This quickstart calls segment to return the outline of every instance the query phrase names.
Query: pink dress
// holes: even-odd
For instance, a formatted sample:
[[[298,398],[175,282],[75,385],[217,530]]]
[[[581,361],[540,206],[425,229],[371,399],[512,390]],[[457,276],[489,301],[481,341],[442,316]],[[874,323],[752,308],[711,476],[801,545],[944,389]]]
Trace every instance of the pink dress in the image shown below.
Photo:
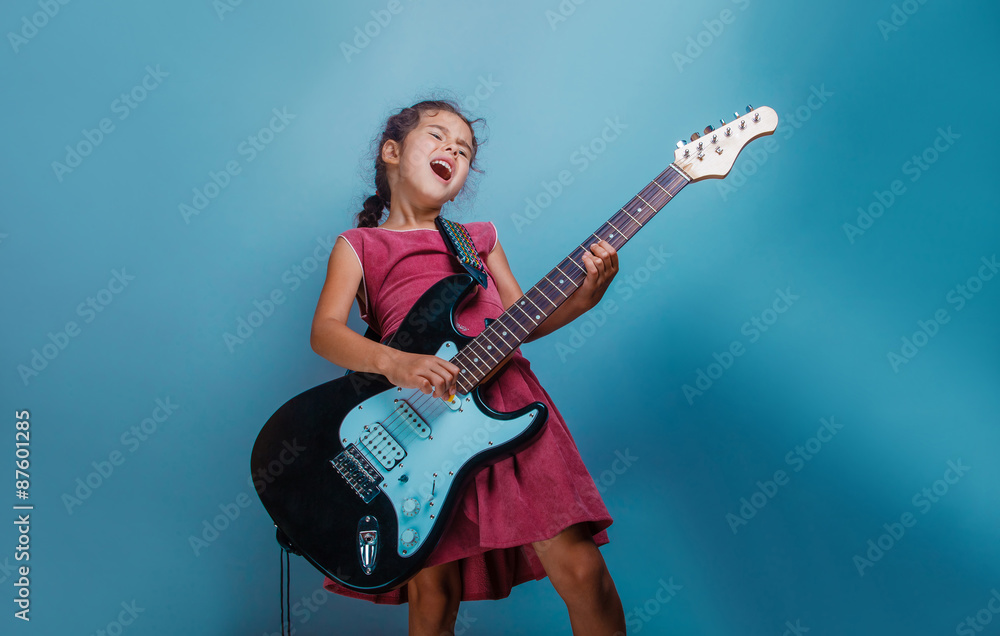
[[[562,417],[518,348],[506,366],[483,387],[482,398],[497,411],[513,411],[537,400],[548,406],[548,417],[540,437],[518,453],[480,471],[463,494],[460,507],[424,567],[460,560],[463,585],[462,600],[506,599],[514,585],[547,576],[531,544],[554,536],[570,526],[584,521],[597,546],[609,543],[606,529],[613,521]],[[340,234],[356,252],[364,273],[363,284],[369,308],[361,307],[361,317],[384,337],[395,332],[419,296],[442,277],[466,271],[449,250],[438,229],[391,230],[380,228],[352,228]],[[475,336],[484,329],[484,318],[497,318],[504,310],[492,274],[488,272],[488,289],[478,286],[456,313],[456,324],[464,335]],[[372,595],[352,591],[325,577],[324,587],[332,592],[381,604],[407,603],[407,585],[387,593]],[[490,222],[465,223],[484,263],[497,242],[496,227]]]

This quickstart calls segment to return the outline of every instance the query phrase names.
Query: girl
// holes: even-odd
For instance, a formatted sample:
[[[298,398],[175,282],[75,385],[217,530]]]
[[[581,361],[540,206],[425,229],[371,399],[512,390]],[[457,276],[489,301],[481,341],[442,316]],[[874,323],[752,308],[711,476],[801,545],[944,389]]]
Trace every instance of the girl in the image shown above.
[[[378,603],[409,604],[409,635],[416,636],[453,635],[460,601],[507,598],[513,585],[548,577],[567,606],[574,635],[610,636],[626,633],[622,604],[598,547],[609,542],[605,529],[613,523],[565,423],[518,348],[504,367],[480,389],[484,401],[498,411],[513,411],[537,400],[546,404],[550,412],[539,438],[520,452],[480,471],[467,486],[455,515],[424,567],[409,583],[389,593],[370,595],[347,589],[326,577],[324,585],[329,591]],[[390,116],[382,133],[375,160],[375,194],[366,200],[356,227],[342,233],[331,252],[327,276],[312,325],[311,344],[317,353],[342,368],[383,374],[392,384],[446,399],[454,394],[459,367],[437,356],[407,353],[363,337],[345,325],[356,296],[362,318],[385,339],[397,329],[418,297],[441,278],[466,271],[449,250],[434,221],[444,205],[458,196],[475,161],[478,145],[472,126],[452,101],[423,101]],[[484,318],[495,318],[522,296],[491,221],[465,224],[487,269],[488,287],[479,286],[456,311],[455,324],[469,337],[482,331]],[[528,337],[531,341],[567,324],[597,304],[618,271],[618,258],[613,246],[602,240],[585,253],[586,282]]]

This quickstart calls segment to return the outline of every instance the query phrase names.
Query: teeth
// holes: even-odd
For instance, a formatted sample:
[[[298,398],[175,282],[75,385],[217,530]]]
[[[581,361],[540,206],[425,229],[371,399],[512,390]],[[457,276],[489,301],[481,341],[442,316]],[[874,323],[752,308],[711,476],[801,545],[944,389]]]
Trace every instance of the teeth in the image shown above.
[[[431,165],[437,164],[445,167],[447,171],[448,178],[450,178],[451,174],[451,168],[446,162],[439,160],[435,160],[431,162]]]

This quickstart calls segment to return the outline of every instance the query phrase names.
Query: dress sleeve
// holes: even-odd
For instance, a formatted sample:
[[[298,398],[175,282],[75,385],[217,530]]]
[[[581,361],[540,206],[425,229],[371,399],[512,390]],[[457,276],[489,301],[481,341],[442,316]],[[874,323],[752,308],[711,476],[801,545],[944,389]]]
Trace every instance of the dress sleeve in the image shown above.
[[[498,233],[495,224],[491,221],[488,222],[492,229],[492,244],[490,248],[487,253],[491,253],[495,248],[498,243]]]
[[[351,248],[355,255],[362,270],[362,283],[364,291],[365,304],[358,303],[360,315],[363,320],[368,324],[369,320],[367,309],[367,305],[369,301],[369,297],[363,263],[364,245],[362,238],[359,233],[348,230],[339,235],[338,238],[343,238]]]

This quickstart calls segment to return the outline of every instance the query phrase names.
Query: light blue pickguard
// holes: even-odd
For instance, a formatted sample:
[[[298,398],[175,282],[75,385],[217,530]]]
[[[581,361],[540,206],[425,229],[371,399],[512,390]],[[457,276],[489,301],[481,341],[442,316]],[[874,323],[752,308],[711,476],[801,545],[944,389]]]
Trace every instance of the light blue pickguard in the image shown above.
[[[341,429],[344,445],[353,443],[383,476],[380,487],[393,503],[399,530],[395,543],[400,556],[411,555],[421,547],[435,525],[441,520],[437,514],[446,498],[459,495],[454,480],[462,467],[484,451],[511,440],[527,429],[539,414],[535,409],[511,420],[497,420],[483,413],[468,394],[456,393],[451,404],[418,390],[395,387],[373,396],[356,406],[343,420]],[[445,342],[435,355],[449,360],[456,350],[455,343]]]

